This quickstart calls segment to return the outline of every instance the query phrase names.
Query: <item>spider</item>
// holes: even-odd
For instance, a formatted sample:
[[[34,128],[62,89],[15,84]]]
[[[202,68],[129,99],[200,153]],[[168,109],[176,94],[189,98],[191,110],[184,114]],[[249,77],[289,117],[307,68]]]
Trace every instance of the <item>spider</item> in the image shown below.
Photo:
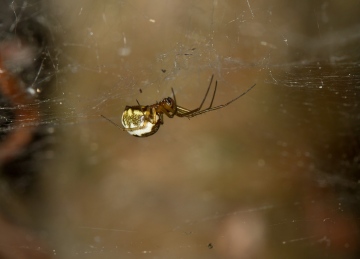
[[[138,105],[134,106],[126,106],[121,119],[123,127],[120,126],[103,115],[100,115],[114,125],[134,136],[139,137],[147,137],[156,133],[162,124],[164,124],[163,115],[165,114],[168,118],[173,118],[174,116],[191,118],[205,113],[223,108],[234,102],[252,89],[256,84],[252,85],[249,89],[230,101],[224,104],[213,107],[212,106],[215,96],[217,88],[217,81],[215,82],[215,86],[211,102],[208,108],[201,110],[202,107],[207,97],[212,84],[214,75],[212,75],[210,82],[205,95],[199,107],[195,109],[191,110],[185,108],[177,105],[175,94],[173,88],[172,89],[173,98],[169,97],[163,99],[163,100],[152,105],[142,105],[137,101]]]

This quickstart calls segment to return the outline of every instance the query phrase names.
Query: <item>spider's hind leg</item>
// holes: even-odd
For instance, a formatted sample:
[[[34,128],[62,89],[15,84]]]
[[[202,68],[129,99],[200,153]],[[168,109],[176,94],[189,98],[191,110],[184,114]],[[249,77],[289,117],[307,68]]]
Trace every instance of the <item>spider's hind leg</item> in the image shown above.
[[[126,131],[126,129],[116,123],[103,115],[99,115],[108,121],[115,126],[123,130],[124,131]]]

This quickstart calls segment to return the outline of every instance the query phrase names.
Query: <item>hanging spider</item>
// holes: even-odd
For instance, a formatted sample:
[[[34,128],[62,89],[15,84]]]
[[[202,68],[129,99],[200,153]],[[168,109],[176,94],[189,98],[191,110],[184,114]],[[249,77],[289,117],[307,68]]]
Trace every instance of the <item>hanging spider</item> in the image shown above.
[[[236,98],[224,104],[213,107],[212,106],[215,96],[217,88],[217,80],[215,83],[215,87],[210,105],[207,109],[201,110],[202,107],[208,95],[213,79],[214,75],[212,75],[210,82],[205,95],[199,107],[195,109],[191,110],[185,108],[177,105],[176,98],[172,87],[173,98],[169,97],[163,99],[163,100],[152,105],[142,106],[137,100],[138,106],[126,106],[121,119],[123,127],[120,126],[106,117],[102,115],[101,116],[116,126],[136,137],[145,137],[150,136],[156,133],[161,125],[164,123],[163,116],[164,114],[170,118],[173,118],[174,116],[191,118],[205,113],[226,107],[250,91],[255,85],[255,84]]]

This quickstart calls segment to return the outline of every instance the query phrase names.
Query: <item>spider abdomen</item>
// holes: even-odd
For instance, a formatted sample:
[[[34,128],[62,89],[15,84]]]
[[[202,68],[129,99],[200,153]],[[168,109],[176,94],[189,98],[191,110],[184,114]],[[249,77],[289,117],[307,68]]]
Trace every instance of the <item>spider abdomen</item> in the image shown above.
[[[144,137],[152,135],[157,132],[159,128],[162,121],[161,120],[160,116],[156,113],[155,109],[148,106],[126,106],[124,111],[122,115],[121,121],[124,128],[130,134],[137,137]]]

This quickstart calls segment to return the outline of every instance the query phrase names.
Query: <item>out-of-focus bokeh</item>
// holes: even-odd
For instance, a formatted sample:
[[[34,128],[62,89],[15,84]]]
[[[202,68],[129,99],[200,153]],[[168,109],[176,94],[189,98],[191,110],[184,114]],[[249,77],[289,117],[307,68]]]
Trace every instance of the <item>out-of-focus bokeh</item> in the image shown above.
[[[3,139],[20,126],[11,126],[14,121],[20,121],[25,129],[37,127],[32,143],[22,148],[22,156],[2,168],[0,181],[2,217],[8,233],[14,233],[13,243],[0,239],[0,251],[8,258],[27,258],[24,251],[38,251],[33,258],[166,258],[355,258],[360,257],[359,238],[359,160],[360,30],[359,6],[355,0],[341,1],[197,1],[23,1],[1,2],[0,49],[5,71],[18,79],[22,86],[35,99],[34,103],[13,107],[5,97],[1,117]],[[178,104],[189,109],[197,108],[203,98],[212,75],[218,84],[214,105],[224,104],[256,84],[252,90],[228,107],[189,119],[164,117],[165,122],[156,134],[147,138],[135,138],[102,118],[101,114],[119,124],[125,105],[153,104],[175,93]],[[19,116],[16,111],[37,107],[40,117],[38,121]],[[30,241],[15,238],[23,233],[33,236]],[[10,251],[21,251],[14,255]]]

